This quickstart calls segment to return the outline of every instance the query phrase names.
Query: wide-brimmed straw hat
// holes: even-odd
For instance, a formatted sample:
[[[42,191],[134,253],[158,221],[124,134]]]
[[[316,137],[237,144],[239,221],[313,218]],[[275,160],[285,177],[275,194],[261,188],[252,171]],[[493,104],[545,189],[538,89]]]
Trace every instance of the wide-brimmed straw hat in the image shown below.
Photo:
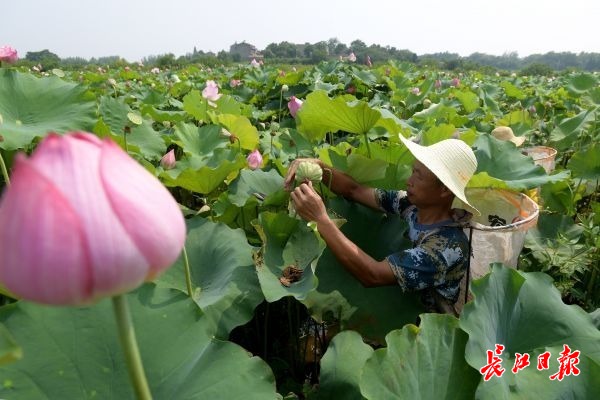
[[[470,146],[463,141],[458,139],[447,139],[428,146],[423,146],[413,142],[405,138],[400,134],[400,139],[417,160],[418,160],[426,167],[463,203],[467,210],[476,215],[481,215],[479,211],[469,203],[466,197],[465,192],[466,185],[473,175],[477,167],[477,161],[475,155]]]
[[[493,129],[491,133],[496,139],[513,142],[517,147],[521,146],[526,139],[524,136],[515,136],[513,131],[510,127],[504,126],[500,126]]]

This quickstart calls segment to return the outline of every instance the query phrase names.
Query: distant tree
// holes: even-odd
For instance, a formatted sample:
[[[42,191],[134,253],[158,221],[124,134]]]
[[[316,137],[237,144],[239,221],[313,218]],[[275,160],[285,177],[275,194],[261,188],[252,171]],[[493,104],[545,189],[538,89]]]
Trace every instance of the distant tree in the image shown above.
[[[41,51],[35,52],[27,52],[25,58],[28,61],[30,61],[35,64],[41,64],[44,70],[47,70],[58,67],[61,61],[59,56],[54,53],[50,52],[50,51],[46,49]]]
[[[156,65],[161,68],[169,67],[175,64],[175,58],[174,54],[170,53],[162,55],[160,55],[156,60]]]
[[[554,74],[554,70],[546,64],[540,63],[532,63],[522,69],[519,73],[521,75],[528,75],[549,76]]]
[[[328,50],[327,43],[324,41],[323,41],[315,43],[312,47],[312,50],[310,58],[310,61],[315,64],[319,63],[319,62],[327,60],[329,53],[328,55]]]

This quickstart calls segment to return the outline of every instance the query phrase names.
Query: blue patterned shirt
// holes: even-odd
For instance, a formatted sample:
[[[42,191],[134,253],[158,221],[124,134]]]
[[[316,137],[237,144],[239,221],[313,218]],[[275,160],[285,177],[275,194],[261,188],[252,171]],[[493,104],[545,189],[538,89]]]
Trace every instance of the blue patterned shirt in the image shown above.
[[[408,223],[408,234],[413,246],[409,249],[396,252],[386,258],[403,291],[414,291],[432,288],[440,295],[451,303],[455,303],[458,299],[460,288],[460,283],[466,271],[469,251],[468,239],[462,228],[470,221],[471,214],[464,210],[453,209],[453,219],[433,224],[420,224],[417,219],[417,208],[409,202],[405,191],[399,191],[376,189],[376,199],[380,208],[386,213],[400,214]],[[424,301],[426,306],[431,306],[433,299],[424,291]]]

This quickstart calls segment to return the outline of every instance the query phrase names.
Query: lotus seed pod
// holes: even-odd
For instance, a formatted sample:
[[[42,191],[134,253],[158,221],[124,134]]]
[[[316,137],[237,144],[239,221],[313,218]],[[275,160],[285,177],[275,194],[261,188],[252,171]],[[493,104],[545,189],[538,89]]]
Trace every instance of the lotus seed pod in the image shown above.
[[[426,99],[423,100],[423,104],[424,108],[429,108],[431,105],[432,104],[431,100],[426,98]]]
[[[305,182],[309,180],[315,183],[321,182],[322,178],[322,168],[318,164],[308,161],[302,161],[298,166],[295,177],[297,182]]]

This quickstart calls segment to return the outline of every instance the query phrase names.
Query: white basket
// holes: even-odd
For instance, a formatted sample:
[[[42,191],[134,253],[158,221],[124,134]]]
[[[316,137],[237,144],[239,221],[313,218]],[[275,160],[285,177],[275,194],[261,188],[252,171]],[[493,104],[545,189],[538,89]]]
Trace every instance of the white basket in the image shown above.
[[[549,174],[554,170],[555,166],[555,159],[557,152],[557,150],[553,148],[544,146],[535,146],[533,147],[529,147],[522,149],[522,153],[531,157],[536,165],[540,165],[544,168],[547,174]]]
[[[519,255],[523,247],[526,232],[537,224],[539,208],[535,201],[521,193],[508,190],[491,188],[466,188],[466,194],[471,204],[479,210],[482,215],[474,217],[471,223],[471,227],[464,230],[469,237],[472,228],[471,240],[472,254],[470,267],[472,280],[478,278],[490,272],[490,263],[499,262],[511,267],[516,267]]]

